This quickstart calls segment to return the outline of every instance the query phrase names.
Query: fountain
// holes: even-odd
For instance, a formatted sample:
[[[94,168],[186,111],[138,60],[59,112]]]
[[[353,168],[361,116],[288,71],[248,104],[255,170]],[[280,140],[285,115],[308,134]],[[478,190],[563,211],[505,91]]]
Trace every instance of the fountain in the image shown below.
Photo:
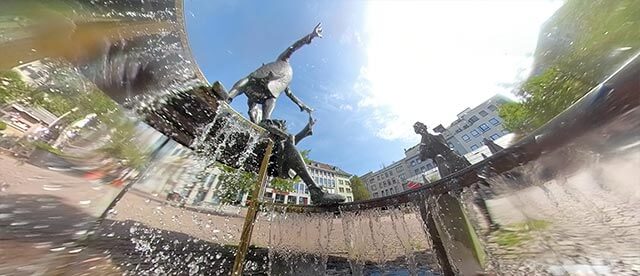
[[[636,171],[640,107],[640,56],[634,55],[576,103],[542,127],[506,149],[485,140],[493,155],[472,166],[454,153],[420,123],[415,128],[422,137],[423,156],[435,159],[443,179],[415,189],[376,199],[346,203],[314,199],[315,205],[288,205],[263,201],[263,189],[272,178],[290,173],[287,167],[304,176],[306,168],[290,161],[299,156],[294,144],[309,134],[313,121],[295,137],[282,129],[283,122],[269,118],[270,110],[248,120],[227,105],[226,92],[220,84],[210,86],[191,56],[184,29],[182,1],[63,1],[76,17],[70,21],[65,9],[57,9],[45,19],[55,22],[57,36],[15,32],[14,37],[0,37],[0,47],[6,55],[0,59],[0,69],[53,71],[77,82],[63,82],[90,94],[95,101],[85,101],[77,91],[61,91],[47,79],[38,84],[51,89],[52,102],[58,93],[74,100],[67,113],[59,112],[55,125],[72,126],[75,120],[98,118],[59,148],[36,145],[58,159],[41,159],[38,164],[15,165],[2,156],[2,193],[0,197],[0,274],[29,274],[242,275],[266,274],[275,275],[558,275],[582,273],[632,275],[639,273],[638,252],[637,189],[629,179]],[[0,4],[0,10],[20,12],[20,0]],[[38,20],[26,16],[24,25],[38,26]],[[76,47],[87,51],[69,51],[70,44]],[[44,136],[37,141],[57,140]],[[243,87],[235,84],[231,94]],[[313,179],[304,182],[313,188]],[[29,104],[29,98],[16,99]]]

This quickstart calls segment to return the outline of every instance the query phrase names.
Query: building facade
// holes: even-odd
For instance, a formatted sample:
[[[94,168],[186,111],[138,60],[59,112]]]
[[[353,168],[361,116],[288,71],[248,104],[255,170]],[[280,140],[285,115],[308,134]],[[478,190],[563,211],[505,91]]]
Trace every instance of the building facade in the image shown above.
[[[409,189],[408,185],[409,183],[408,179],[426,173],[435,169],[437,171],[435,164],[431,159],[423,160],[419,159],[419,149],[417,145],[405,150],[405,157],[377,171],[364,174],[361,178],[372,198],[384,197],[404,191]]]
[[[499,117],[498,110],[499,106],[510,101],[505,97],[498,94],[473,108],[467,108],[458,114],[458,118],[447,128],[440,125],[434,128],[435,132],[441,133],[447,141],[450,147],[463,156],[468,158],[472,157],[470,161],[478,162],[478,158],[482,156],[479,152],[484,148],[483,139],[495,140],[509,133],[503,126],[503,119]],[[384,197],[414,188],[418,185],[430,183],[440,178],[436,164],[431,159],[419,160],[419,144],[408,149],[404,150],[405,157],[379,170],[365,174],[360,177],[373,198]]]
[[[310,173],[316,184],[322,188],[326,192],[332,194],[339,194],[345,197],[346,202],[353,202],[353,195],[350,183],[351,174],[348,173],[336,166],[315,161],[311,161],[308,167]],[[313,203],[310,198],[309,191],[304,183],[295,183],[292,192],[277,191],[270,187],[267,187],[264,196],[266,200],[271,200],[278,203],[307,205]]]
[[[508,98],[500,95],[495,95],[479,105],[473,108],[468,108],[457,115],[457,118],[449,127],[445,128],[441,125],[434,128],[434,131],[441,133],[447,141],[450,147],[461,155],[464,155],[477,149],[483,146],[483,139],[495,140],[510,132],[503,127],[503,120],[499,115],[499,106],[510,101]]]

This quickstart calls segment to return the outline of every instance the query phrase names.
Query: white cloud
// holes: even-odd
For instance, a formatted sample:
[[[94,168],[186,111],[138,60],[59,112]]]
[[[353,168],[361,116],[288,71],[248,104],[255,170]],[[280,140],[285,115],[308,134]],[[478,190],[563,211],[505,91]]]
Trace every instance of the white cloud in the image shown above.
[[[418,119],[431,127],[441,123],[446,125],[455,119],[455,115],[465,108],[473,106],[497,93],[507,94],[510,89],[503,84],[511,83],[525,75],[532,61],[531,54],[534,50],[541,24],[561,5],[561,1],[500,2],[474,1],[465,2],[455,1],[370,1],[367,7],[366,29],[369,39],[365,42],[368,60],[366,67],[362,68],[354,89],[361,97],[357,107],[371,110],[372,126],[379,137],[386,139],[415,139],[411,125]]]
[[[352,106],[348,104],[340,104],[339,108],[340,110],[351,111],[353,110],[353,106]]]

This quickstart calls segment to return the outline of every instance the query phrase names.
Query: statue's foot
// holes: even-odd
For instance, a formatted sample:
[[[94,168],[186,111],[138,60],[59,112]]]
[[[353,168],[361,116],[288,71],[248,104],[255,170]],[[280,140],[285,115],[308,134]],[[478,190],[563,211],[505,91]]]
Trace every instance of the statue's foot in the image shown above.
[[[316,205],[327,205],[341,203],[345,201],[346,199],[342,195],[336,194],[331,194],[320,191],[318,192],[311,192],[311,198],[312,202]]]
[[[216,97],[218,100],[225,101],[229,103],[233,100],[229,97],[229,95],[224,87],[221,82],[217,81],[213,83],[213,84],[210,88],[211,92],[215,98]]]

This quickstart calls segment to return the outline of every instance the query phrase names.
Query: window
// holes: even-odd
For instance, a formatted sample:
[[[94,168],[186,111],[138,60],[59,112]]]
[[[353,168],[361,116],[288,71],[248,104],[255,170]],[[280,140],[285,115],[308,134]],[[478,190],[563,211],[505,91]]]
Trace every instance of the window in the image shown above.
[[[415,170],[415,174],[419,174],[420,172],[418,168],[416,169]]]
[[[451,143],[448,143],[448,145],[451,149],[452,148],[455,146]]]
[[[395,179],[392,179],[392,183],[395,184],[397,183],[397,179],[393,178]]]
[[[375,198],[379,196],[378,192],[374,192],[373,195],[374,199]]]
[[[471,150],[475,150],[478,149],[478,146],[474,144],[474,145],[471,146]]]
[[[398,173],[402,172],[402,167],[397,167],[396,170],[397,174]]]
[[[276,194],[275,197],[275,202],[278,203],[284,203],[285,199],[285,195],[281,194]]]
[[[480,111],[479,114],[483,117],[487,116],[488,114],[489,113],[484,110]]]
[[[351,193],[352,192],[350,188],[346,188],[346,192],[349,193]]]
[[[417,163],[419,164],[423,162],[421,159],[417,159]]]
[[[421,172],[425,172],[426,171],[426,167],[423,166],[420,168]]]
[[[459,128],[457,129],[456,130],[456,131],[454,132],[459,133],[463,130]]]
[[[299,200],[298,204],[305,205],[307,205],[308,199],[309,198],[303,197],[299,197],[298,200]]]
[[[344,193],[345,192],[344,188],[340,187],[339,190],[340,193]]]
[[[488,109],[492,111],[496,111],[497,109],[495,105],[490,105],[489,104]]]
[[[393,171],[389,171],[389,175],[392,176],[393,176]]]
[[[509,134],[509,131],[505,129],[501,131],[503,132],[501,133],[505,134]]]
[[[414,160],[411,161],[411,166],[415,166],[416,165],[416,161]]]
[[[494,134],[490,136],[491,141],[492,140],[495,140],[499,138],[501,136],[498,134]]]
[[[493,118],[489,120],[490,123],[494,125],[497,125],[501,123],[495,118]]]
[[[470,117],[468,121],[471,125],[472,124],[479,120],[479,118],[478,117],[474,115],[475,116]]]
[[[347,196],[347,202],[353,202],[353,198],[351,196]]]
[[[476,130],[475,129],[471,131],[471,135],[474,137],[477,137],[481,134]]]
[[[288,196],[287,199],[287,204],[296,204],[297,202],[297,197],[295,196]]]
[[[402,180],[405,180],[406,179],[404,174],[400,174],[399,178]]]
[[[463,140],[465,141],[469,141],[470,139],[470,137],[466,134],[465,133],[462,137]]]
[[[491,128],[486,124],[484,123],[480,125],[479,128],[482,132],[485,132],[489,130]]]
[[[431,163],[427,164],[426,169],[427,167],[427,170],[433,169],[433,165],[434,164]]]

